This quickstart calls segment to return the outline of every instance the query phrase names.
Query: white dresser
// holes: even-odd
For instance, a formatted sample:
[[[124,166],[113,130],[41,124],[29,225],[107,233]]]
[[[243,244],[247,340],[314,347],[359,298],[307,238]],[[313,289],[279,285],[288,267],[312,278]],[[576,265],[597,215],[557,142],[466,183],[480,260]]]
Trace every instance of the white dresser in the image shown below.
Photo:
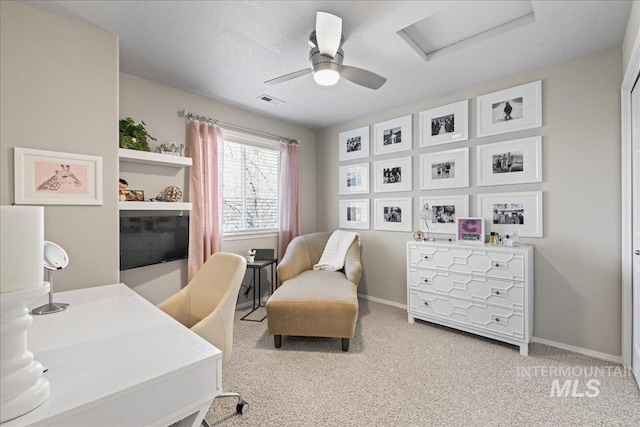
[[[510,247],[489,245],[477,246],[437,242],[411,242],[407,242],[407,306],[409,322],[420,319],[520,346],[520,355],[527,356],[533,329],[533,246]]]

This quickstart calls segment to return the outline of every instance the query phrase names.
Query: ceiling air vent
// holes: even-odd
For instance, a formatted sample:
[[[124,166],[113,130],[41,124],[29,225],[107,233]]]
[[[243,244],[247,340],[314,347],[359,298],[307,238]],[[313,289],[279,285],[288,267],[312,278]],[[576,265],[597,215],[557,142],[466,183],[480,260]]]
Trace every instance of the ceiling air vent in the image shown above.
[[[263,94],[257,98],[257,99],[270,103],[274,105],[280,105],[285,104],[285,102],[281,100],[275,98],[269,95]]]

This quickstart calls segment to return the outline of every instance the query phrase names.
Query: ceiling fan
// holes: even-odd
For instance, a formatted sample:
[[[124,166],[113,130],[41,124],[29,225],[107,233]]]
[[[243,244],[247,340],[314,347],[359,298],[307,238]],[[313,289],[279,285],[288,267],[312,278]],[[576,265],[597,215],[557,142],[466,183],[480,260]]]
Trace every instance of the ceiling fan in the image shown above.
[[[341,77],[359,85],[372,89],[377,90],[385,83],[387,79],[370,71],[355,67],[342,65],[344,55],[341,46],[343,40],[342,33],[342,19],[335,15],[325,12],[318,11],[316,17],[316,28],[309,37],[309,43],[311,47],[309,58],[312,67],[291,73],[266,81],[265,84],[273,85],[284,82],[312,73],[316,83],[323,86],[330,86],[336,84]]]

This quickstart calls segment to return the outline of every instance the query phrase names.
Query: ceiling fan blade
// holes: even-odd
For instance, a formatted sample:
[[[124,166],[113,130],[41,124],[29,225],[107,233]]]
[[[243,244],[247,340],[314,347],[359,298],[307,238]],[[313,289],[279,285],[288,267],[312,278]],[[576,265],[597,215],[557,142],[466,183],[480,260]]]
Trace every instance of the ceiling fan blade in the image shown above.
[[[387,80],[386,78],[374,73],[360,68],[348,66],[342,66],[341,71],[341,76],[346,79],[352,82],[365,87],[376,90],[380,88]]]
[[[263,82],[266,84],[271,85],[282,83],[310,73],[313,71],[309,68],[301,70],[291,73]]]
[[[339,49],[342,36],[342,19],[335,15],[325,12],[318,11],[316,17],[316,39],[318,43],[318,48],[321,54],[329,56],[333,58],[338,50]]]

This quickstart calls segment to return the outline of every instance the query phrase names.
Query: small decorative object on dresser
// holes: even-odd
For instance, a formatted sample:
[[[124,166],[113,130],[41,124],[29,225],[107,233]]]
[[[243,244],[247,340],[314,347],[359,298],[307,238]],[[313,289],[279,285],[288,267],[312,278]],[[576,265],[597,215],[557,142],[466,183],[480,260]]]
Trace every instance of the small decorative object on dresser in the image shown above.
[[[483,218],[467,217],[458,217],[456,220],[456,242],[461,243],[483,245],[485,242],[485,231],[484,220]]]
[[[473,247],[457,244],[430,242],[419,243],[408,241],[407,246],[407,307],[409,324],[418,319],[439,324],[519,346],[521,355],[526,357],[533,330],[534,270],[533,246],[506,247],[489,246]]]
[[[422,242],[424,238],[424,234],[422,231],[418,230],[413,233],[413,237],[415,241]]]

